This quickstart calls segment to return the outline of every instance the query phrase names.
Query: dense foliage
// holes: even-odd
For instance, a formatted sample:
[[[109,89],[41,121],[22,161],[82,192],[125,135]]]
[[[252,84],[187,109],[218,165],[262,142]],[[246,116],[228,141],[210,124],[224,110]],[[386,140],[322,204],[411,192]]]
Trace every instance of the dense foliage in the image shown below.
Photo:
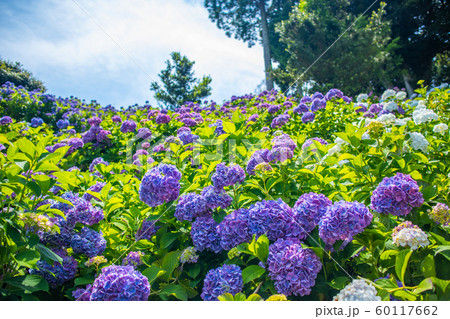
[[[42,108],[49,103],[48,117],[19,120],[6,116],[0,117],[0,266],[0,298],[6,300],[370,300],[448,300],[450,296],[450,211],[449,113],[450,93],[448,86],[431,89],[419,88],[411,99],[402,91],[388,90],[380,97],[362,94],[353,101],[336,89],[296,99],[273,91],[235,97],[221,105],[190,103],[172,111],[154,109],[149,106],[120,110],[82,102],[33,94],[8,83],[2,87],[1,102],[16,108],[35,103]]]
[[[19,86],[23,86],[28,90],[34,90],[43,92],[47,91],[44,85],[41,81],[37,79],[27,70],[18,62],[13,62],[6,60],[0,58],[0,84],[8,82],[12,82]]]

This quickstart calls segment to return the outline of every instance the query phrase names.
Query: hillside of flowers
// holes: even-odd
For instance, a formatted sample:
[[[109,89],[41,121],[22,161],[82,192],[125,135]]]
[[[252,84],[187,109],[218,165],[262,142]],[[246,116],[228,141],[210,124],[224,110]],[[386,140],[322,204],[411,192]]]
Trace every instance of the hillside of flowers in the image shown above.
[[[146,105],[120,109],[23,89],[7,81],[0,89],[0,255],[0,300],[245,300],[384,300],[450,300],[450,133],[450,90],[447,84],[431,89],[420,87],[411,98],[403,90],[389,89],[380,96],[365,93],[352,98],[337,89],[296,98],[273,91],[234,97],[224,103],[189,103],[171,112]]]

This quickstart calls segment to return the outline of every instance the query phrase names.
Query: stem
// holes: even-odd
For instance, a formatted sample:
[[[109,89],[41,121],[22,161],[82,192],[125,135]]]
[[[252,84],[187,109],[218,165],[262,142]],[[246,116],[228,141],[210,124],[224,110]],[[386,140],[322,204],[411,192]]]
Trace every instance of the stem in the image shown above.
[[[263,284],[265,282],[263,281],[259,283],[259,284],[253,293],[254,294],[256,294],[259,290]]]

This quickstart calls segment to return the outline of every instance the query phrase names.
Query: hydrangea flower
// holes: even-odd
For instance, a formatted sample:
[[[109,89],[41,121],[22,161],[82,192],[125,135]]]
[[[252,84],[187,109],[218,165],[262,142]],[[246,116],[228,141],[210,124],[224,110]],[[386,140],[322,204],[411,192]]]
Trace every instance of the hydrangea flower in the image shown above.
[[[86,266],[89,267],[93,265],[95,265],[97,267],[101,264],[106,263],[107,261],[107,259],[103,256],[96,256],[91,258],[87,261],[85,263]]]
[[[221,163],[216,166],[215,172],[212,176],[211,179],[215,188],[219,190],[227,186],[231,186],[237,183],[242,183],[245,179],[245,171],[238,165],[232,165],[228,167]]]
[[[76,274],[77,270],[78,263],[73,257],[68,255],[66,250],[62,249],[57,249],[53,251],[53,252],[62,258],[62,264],[59,262],[53,262],[53,265],[49,265],[45,260],[41,260],[36,263],[38,270],[34,269],[29,270],[30,274],[35,275],[39,275],[46,279],[50,287],[54,288],[74,278]]]
[[[276,200],[263,200],[254,204],[249,208],[248,217],[248,225],[250,232],[258,237],[263,234],[266,234],[269,240],[277,240],[278,238],[293,237],[299,237],[303,238],[306,234],[294,221],[294,213],[292,209],[280,199]]]
[[[442,203],[437,203],[434,207],[429,213],[429,217],[437,223],[446,226],[448,226],[450,222],[450,210],[448,206]]]
[[[218,224],[215,221],[211,216],[203,216],[197,218],[192,224],[190,233],[194,246],[198,251],[209,250],[213,252],[218,253],[222,250],[220,243],[220,238],[217,229]]]
[[[115,116],[112,116],[111,120],[115,123],[120,123],[122,122],[122,118],[118,115],[113,115]]]
[[[4,116],[0,118],[0,125],[7,125],[12,123],[12,118],[8,116]]]
[[[102,269],[101,273],[95,280],[92,286],[92,291],[89,300],[93,301],[147,301],[150,293],[150,286],[147,277],[143,276],[140,272],[135,270],[132,266],[110,266]]]
[[[252,239],[252,235],[249,229],[248,209],[239,209],[234,211],[230,214],[226,216],[218,226],[217,231],[220,237],[220,241],[221,247],[225,250],[229,250],[238,245],[242,243],[250,241]]]
[[[333,204],[326,196],[322,194],[318,194],[311,192],[298,197],[300,198],[297,201],[294,206],[294,218],[297,223],[308,233],[312,231],[318,224],[320,220],[324,215],[329,207]]]
[[[283,162],[294,157],[293,151],[290,148],[286,147],[279,147],[277,148],[273,148],[268,154],[268,158],[269,162]]]
[[[262,149],[257,151],[252,155],[247,164],[246,170],[249,175],[253,175],[255,174],[254,170],[257,165],[262,163],[266,163],[270,162],[268,157],[270,152],[268,149]]]
[[[287,114],[281,114],[274,118],[271,123],[271,128],[274,128],[281,127],[288,123],[290,119],[290,116]]]
[[[194,247],[190,246],[183,250],[182,254],[181,254],[179,259],[182,264],[187,263],[195,263],[197,262],[199,257],[196,253],[196,251]]]
[[[394,228],[392,235],[393,242],[395,245],[404,247],[409,246],[413,251],[419,248],[417,247],[425,247],[429,245],[428,237],[426,233],[421,230],[418,226],[412,224],[411,222],[407,221]]]
[[[340,90],[336,89],[330,89],[327,93],[325,97],[326,100],[328,101],[334,98],[343,98],[344,95],[343,94]]]
[[[125,120],[122,124],[120,128],[120,131],[123,133],[134,132],[136,130],[137,126],[136,122],[135,122],[132,120]]]
[[[272,139],[273,148],[271,149],[284,148],[288,148],[292,151],[294,151],[297,146],[295,142],[291,138],[288,134],[284,134],[283,132],[283,134],[276,136]]]
[[[188,221],[192,221],[194,217],[198,217],[203,215],[207,212],[208,208],[207,207],[206,202],[203,196],[195,193],[187,193],[187,194],[180,196],[174,215],[179,221],[187,220]]]
[[[381,101],[385,101],[391,97],[394,97],[396,95],[396,91],[391,89],[386,90],[384,93],[383,93],[381,97]]]
[[[88,257],[93,257],[101,254],[105,250],[106,246],[106,241],[103,237],[102,233],[88,228],[84,226],[80,233],[76,233],[71,239],[71,246],[74,252],[86,255]]]
[[[40,126],[44,123],[43,119],[38,117],[35,117],[31,119],[31,127],[35,128]]]
[[[202,190],[201,194],[204,198],[206,202],[206,204],[209,209],[222,208],[222,209],[226,208],[231,205],[232,201],[232,198],[222,189],[217,189],[213,186],[208,186]]]
[[[172,201],[177,199],[179,195],[180,185],[179,180],[181,179],[182,175],[174,165],[166,164],[160,164],[147,172],[142,179],[139,191],[140,199],[150,207],[155,207],[163,204],[163,203]]]
[[[411,132],[409,133],[411,142],[411,147],[415,150],[420,150],[425,153],[426,153],[429,145],[429,143],[426,139],[421,133],[417,132]]]
[[[158,228],[159,227],[155,226],[155,221],[148,220],[144,220],[141,226],[137,231],[135,235],[136,242],[137,241],[142,239],[151,240],[152,236],[155,235]]]
[[[304,124],[306,124],[310,122],[313,122],[315,118],[315,114],[309,111],[304,113],[301,119]]]
[[[438,115],[432,110],[426,109],[416,109],[413,113],[413,119],[416,125],[419,125],[430,121],[437,120],[439,119]]]
[[[72,292],[72,295],[76,301],[90,301],[90,296],[92,292],[92,285],[88,284],[85,289],[81,288],[78,288]]]
[[[315,284],[315,280],[322,267],[319,257],[310,249],[303,249],[300,242],[296,239],[283,239],[279,238],[274,244],[269,245],[269,253],[267,261],[268,269],[270,278],[274,281],[274,285],[278,293],[283,294],[287,296],[292,295],[298,295],[302,296],[310,294],[312,288]]]
[[[339,240],[344,240],[344,245],[352,240],[353,237],[364,230],[371,222],[373,217],[368,208],[363,204],[355,201],[353,202],[339,201],[328,207],[328,209],[319,222],[319,237],[328,245],[332,245]]]
[[[83,147],[84,145],[84,143],[82,139],[80,138],[70,138],[68,142],[68,146],[70,146],[70,148],[67,153],[68,155],[72,154],[75,150]]]
[[[110,164],[102,158],[100,157],[98,157],[93,160],[89,167],[89,170],[91,173],[94,172],[96,166],[99,165],[103,164],[103,165],[107,166]]]
[[[152,133],[150,129],[143,127],[145,128],[142,128],[138,129],[137,136],[137,138],[143,139],[147,139],[151,137],[152,135]]]
[[[374,191],[371,200],[371,209],[379,213],[400,216],[406,215],[410,213],[413,207],[420,207],[424,201],[423,197],[419,190],[419,187],[416,181],[411,178],[411,176],[404,174],[398,173],[393,177],[385,177]]]
[[[56,124],[59,129],[61,130],[67,128],[70,124],[68,120],[64,119],[59,119],[61,120],[58,120]]]
[[[335,301],[381,301],[381,297],[377,296],[377,291],[374,286],[367,284],[364,280],[360,279],[355,279],[339,292],[333,299]]]
[[[171,118],[169,115],[165,114],[160,114],[156,116],[155,121],[158,124],[166,124],[170,122]]]
[[[442,123],[435,125],[433,128],[433,132],[438,133],[444,135],[449,129],[448,125],[444,123]]]
[[[51,219],[46,216],[33,213],[18,213],[18,219],[24,223],[24,229],[29,233],[34,233],[38,235],[42,240],[44,233],[48,233],[54,230],[54,224]]]
[[[313,138],[308,139],[304,142],[302,146],[302,150],[308,149],[309,147],[309,146],[313,145],[313,141],[316,141],[323,145],[328,145],[328,142],[324,140],[321,138],[317,137],[313,137]],[[316,149],[312,150],[315,151],[315,150]]]
[[[144,256],[144,254],[140,251],[130,251],[127,255],[122,261],[122,265],[125,266],[131,266],[135,268],[140,265],[143,264],[142,260],[142,256]]]
[[[88,124],[91,126],[96,125],[100,125],[102,121],[102,119],[98,117],[93,117],[88,119]]]
[[[233,295],[242,291],[243,285],[242,272],[239,266],[233,265],[224,265],[215,269],[210,270],[205,277],[201,298],[206,301],[219,300],[216,298],[225,293],[229,293]]]
[[[309,112],[309,110],[308,106],[304,103],[299,103],[298,106],[294,107],[293,110],[294,113],[302,114],[308,112]]]

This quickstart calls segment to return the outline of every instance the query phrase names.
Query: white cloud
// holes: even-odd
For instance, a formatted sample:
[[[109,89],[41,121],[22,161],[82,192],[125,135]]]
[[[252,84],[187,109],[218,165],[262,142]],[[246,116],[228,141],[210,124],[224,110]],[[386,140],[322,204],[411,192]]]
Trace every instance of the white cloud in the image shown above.
[[[165,66],[164,62],[172,51],[179,51],[196,62],[194,68],[197,77],[210,73],[212,79],[213,95],[209,97],[219,102],[233,95],[251,93],[264,77],[262,51],[260,46],[249,49],[245,43],[229,38],[208,19],[207,10],[202,7],[202,1],[188,2],[181,0],[100,0],[95,2],[82,0],[69,1],[44,0],[37,3],[30,12],[18,7],[2,10],[6,18],[12,14],[14,18],[5,19],[0,12],[0,20],[6,21],[0,25],[0,32],[6,35],[0,39],[3,57],[20,61],[38,77],[45,82],[50,92],[63,96],[74,95],[91,99],[96,99],[103,104],[126,105],[143,102],[148,99],[155,104],[149,88],[150,82],[160,79],[156,76]],[[137,63],[120,49],[111,39],[115,41],[140,63]],[[90,15],[99,23],[104,31],[88,16]],[[89,15],[79,8],[76,3],[85,9]]]

